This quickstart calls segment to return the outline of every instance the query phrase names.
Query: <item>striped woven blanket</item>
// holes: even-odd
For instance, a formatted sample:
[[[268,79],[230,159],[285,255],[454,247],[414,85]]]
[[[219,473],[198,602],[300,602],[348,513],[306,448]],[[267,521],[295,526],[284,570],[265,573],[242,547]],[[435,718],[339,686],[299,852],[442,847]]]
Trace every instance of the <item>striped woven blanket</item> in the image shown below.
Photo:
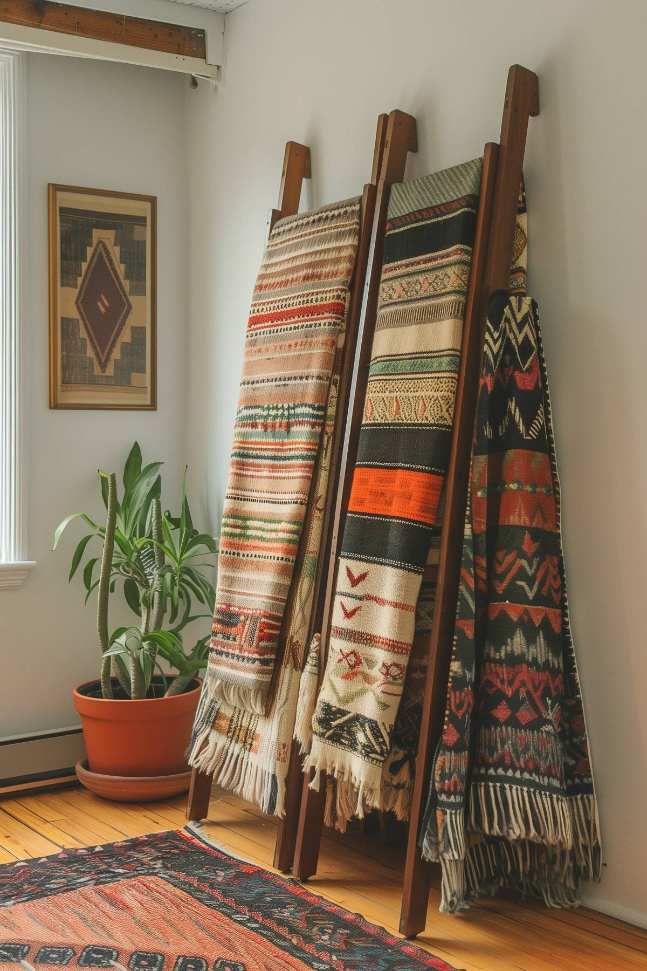
[[[383,811],[393,811],[399,820],[408,819],[414,777],[428,659],[429,639],[433,622],[440,543],[440,527],[431,529],[431,543],[416,607],[414,640],[407,666],[406,678],[395,724],[391,734],[389,751],[382,768],[380,806]],[[509,281],[510,291],[525,293],[527,286],[527,219],[525,193],[521,190],[513,243],[513,255]],[[351,785],[340,778],[327,785],[326,823],[342,830],[346,828],[349,818],[357,811],[356,796]]]
[[[313,680],[308,671],[302,676],[305,660],[322,532],[324,510],[330,470],[331,449],[338,395],[338,369],[337,364],[331,380],[322,441],[313,482],[313,490],[303,529],[302,550],[293,579],[293,594],[289,600],[284,623],[286,650],[281,662],[271,706],[267,715],[261,715],[227,704],[208,690],[204,690],[194,725],[190,762],[192,766],[213,777],[214,784],[258,805],[263,812],[283,816],[285,811],[286,783],[298,701],[310,708],[306,684]],[[318,667],[309,691],[316,692]]]
[[[388,211],[378,312],[362,426],[339,563],[327,665],[313,720],[312,747],[305,766],[315,768],[315,785],[321,770],[337,778],[340,815],[362,814],[364,807],[383,807],[382,772],[389,753],[414,638],[416,611],[423,573],[439,518],[439,502],[448,463],[463,321],[480,184],[481,159],[392,188]]]
[[[587,738],[570,627],[560,529],[560,493],[553,439],[550,401],[536,305],[528,296],[500,293],[493,296],[487,322],[471,473],[471,506],[467,512],[459,596],[444,729],[436,759],[422,835],[423,856],[442,863],[442,910],[462,910],[472,896],[506,885],[541,896],[548,905],[567,906],[576,903],[580,880],[600,877],[600,841]]]
[[[321,439],[332,371],[344,322],[359,236],[360,199],[353,199],[306,214],[282,219],[272,229],[255,287],[246,338],[244,363],[221,529],[216,597],[208,673],[203,691],[232,706],[264,716],[273,679],[281,628]]]

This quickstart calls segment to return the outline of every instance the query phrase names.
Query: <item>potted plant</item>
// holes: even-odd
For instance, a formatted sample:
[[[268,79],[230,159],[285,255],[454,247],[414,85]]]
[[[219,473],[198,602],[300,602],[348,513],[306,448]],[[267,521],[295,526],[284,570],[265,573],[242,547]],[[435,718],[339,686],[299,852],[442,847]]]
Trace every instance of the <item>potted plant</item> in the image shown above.
[[[134,443],[123,469],[123,492],[119,498],[116,474],[99,471],[100,491],[106,511],[105,525],[100,525],[84,512],[67,516],[56,529],[53,546],[55,550],[69,524],[81,519],[91,530],[78,541],[72,557],[69,580],[81,569],[86,601],[97,591],[97,635],[101,654],[100,677],[73,690],[74,704],[81,718],[88,763],[76,765],[80,781],[98,794],[121,799],[157,798],[183,791],[188,785],[189,775],[186,754],[200,690],[198,676],[207,664],[209,633],[202,633],[188,650],[184,644],[187,628],[197,620],[207,625],[213,611],[214,589],[207,575],[213,571],[214,538],[195,529],[184,489],[179,517],[162,511],[160,462],[143,465],[140,446]],[[111,595],[122,595],[138,621],[109,631],[108,607]]]

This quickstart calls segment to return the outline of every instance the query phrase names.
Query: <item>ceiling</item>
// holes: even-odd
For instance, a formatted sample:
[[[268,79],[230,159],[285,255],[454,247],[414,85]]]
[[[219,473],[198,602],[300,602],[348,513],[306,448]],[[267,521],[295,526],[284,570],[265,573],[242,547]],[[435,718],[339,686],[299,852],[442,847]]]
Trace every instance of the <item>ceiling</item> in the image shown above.
[[[247,0],[172,0],[172,2],[178,3],[187,4],[213,10],[222,13],[228,13],[247,2]]]

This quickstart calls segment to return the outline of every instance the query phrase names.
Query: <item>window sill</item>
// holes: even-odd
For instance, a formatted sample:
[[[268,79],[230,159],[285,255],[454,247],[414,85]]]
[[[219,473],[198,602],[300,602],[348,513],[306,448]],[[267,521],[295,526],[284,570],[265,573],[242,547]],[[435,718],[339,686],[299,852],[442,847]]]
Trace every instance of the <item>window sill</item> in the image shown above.
[[[9,589],[17,589],[24,583],[32,569],[36,565],[35,561],[21,561],[19,562],[0,563],[0,590]]]

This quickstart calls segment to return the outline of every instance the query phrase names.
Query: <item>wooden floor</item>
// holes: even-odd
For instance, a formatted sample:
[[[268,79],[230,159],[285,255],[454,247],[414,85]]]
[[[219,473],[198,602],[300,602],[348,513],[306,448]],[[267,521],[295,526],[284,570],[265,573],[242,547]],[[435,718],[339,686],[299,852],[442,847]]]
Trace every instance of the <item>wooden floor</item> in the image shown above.
[[[647,932],[588,910],[550,911],[538,905],[497,898],[482,902],[467,913],[454,917],[437,913],[439,890],[433,889],[426,932],[418,943],[458,968],[475,971],[614,971],[618,969],[647,969]],[[99,800],[81,788],[0,801],[0,863],[56,853],[60,848],[92,845],[184,826],[184,797],[154,804],[126,805]],[[390,930],[397,931],[401,864],[399,851],[382,844],[379,838],[358,834],[352,837],[325,836],[318,875],[308,883],[314,891]],[[236,855],[271,869],[275,824],[241,801],[225,794],[212,801],[209,821],[204,826],[210,839]]]

